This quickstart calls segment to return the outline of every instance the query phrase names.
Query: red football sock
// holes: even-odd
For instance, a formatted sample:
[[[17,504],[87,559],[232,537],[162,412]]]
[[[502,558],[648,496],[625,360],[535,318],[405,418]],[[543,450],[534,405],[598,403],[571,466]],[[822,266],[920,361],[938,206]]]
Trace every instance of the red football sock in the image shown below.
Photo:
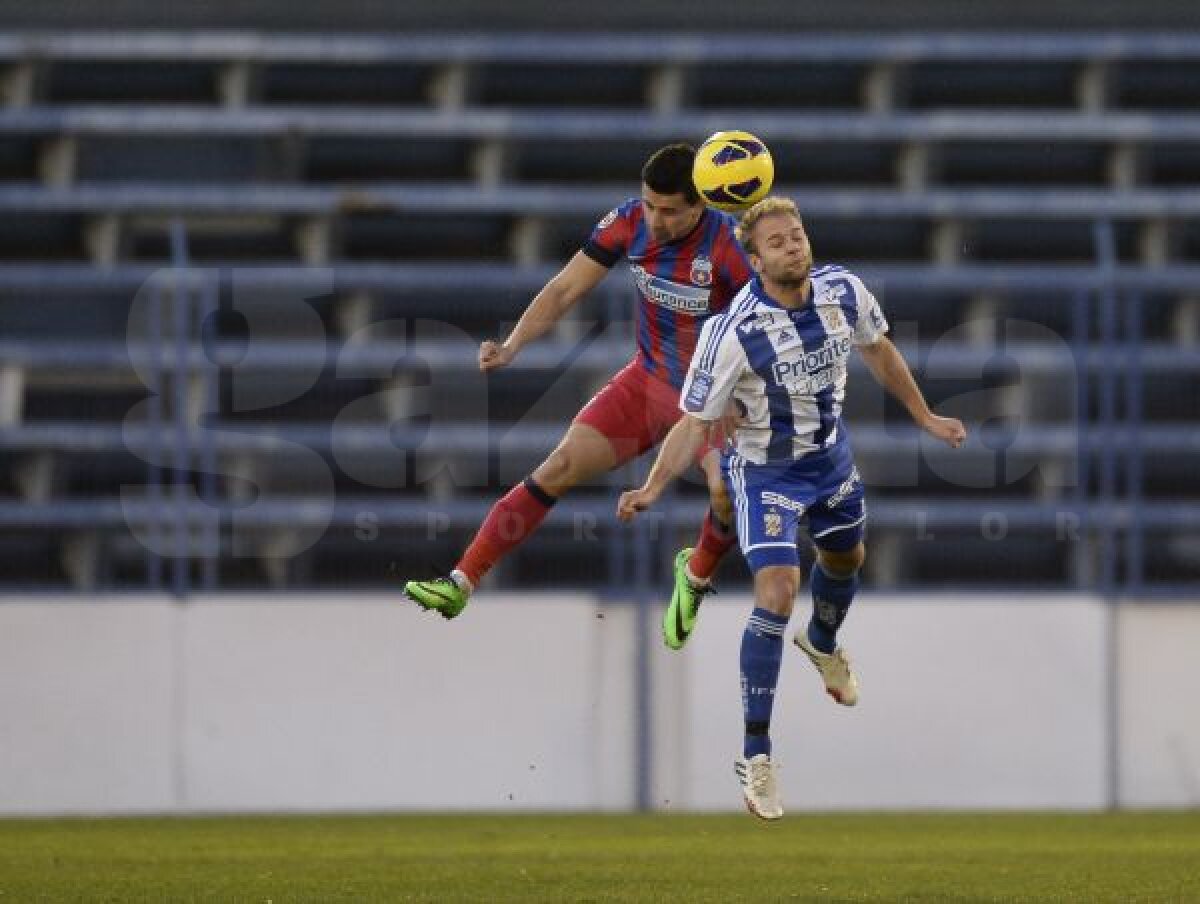
[[[729,527],[720,523],[710,510],[705,517],[700,535],[688,563],[688,568],[692,575],[701,580],[710,579],[721,559],[736,541],[736,533]]]
[[[476,587],[498,560],[518,545],[537,528],[557,500],[539,487],[530,477],[516,486],[495,504],[456,567]]]

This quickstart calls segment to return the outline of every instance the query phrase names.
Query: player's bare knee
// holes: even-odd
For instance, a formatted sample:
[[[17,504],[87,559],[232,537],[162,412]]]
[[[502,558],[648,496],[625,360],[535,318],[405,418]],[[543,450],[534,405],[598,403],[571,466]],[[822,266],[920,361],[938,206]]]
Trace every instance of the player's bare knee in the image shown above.
[[[559,496],[580,482],[579,467],[576,454],[569,444],[565,443],[555,449],[532,474],[534,481],[546,492],[553,496]]]
[[[799,569],[783,566],[766,568],[756,575],[755,588],[757,604],[778,615],[790,615],[800,582]]]
[[[838,578],[851,576],[860,570],[865,561],[865,545],[860,542],[857,546],[845,551],[818,550],[818,560],[823,570],[832,577]]]

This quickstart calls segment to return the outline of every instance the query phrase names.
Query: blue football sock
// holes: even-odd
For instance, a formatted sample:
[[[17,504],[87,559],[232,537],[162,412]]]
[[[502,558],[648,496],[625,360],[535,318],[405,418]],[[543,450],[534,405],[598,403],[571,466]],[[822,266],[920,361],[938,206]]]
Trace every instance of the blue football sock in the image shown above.
[[[760,754],[771,754],[769,727],[774,696],[779,674],[783,648],[783,636],[789,617],[777,615],[765,609],[755,608],[749,619],[742,638],[740,660],[742,699],[745,724],[744,756],[748,758]]]
[[[832,653],[836,648],[836,634],[846,616],[860,583],[857,572],[846,578],[836,578],[827,574],[818,563],[814,563],[810,576],[810,587],[813,600],[813,613],[807,628],[807,635],[810,642],[819,652]]]

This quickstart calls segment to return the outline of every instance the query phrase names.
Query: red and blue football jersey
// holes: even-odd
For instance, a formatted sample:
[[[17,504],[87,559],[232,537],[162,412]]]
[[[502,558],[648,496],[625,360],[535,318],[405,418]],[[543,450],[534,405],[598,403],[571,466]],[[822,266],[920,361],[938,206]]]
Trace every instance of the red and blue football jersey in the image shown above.
[[[648,372],[679,390],[682,386],[703,324],[708,317],[722,311],[754,273],[735,236],[736,220],[730,215],[707,207],[692,231],[680,240],[663,244],[656,242],[648,229],[640,199],[630,199],[599,220],[583,250],[590,258],[609,268],[624,255],[628,260],[639,298],[636,319],[638,362]]]

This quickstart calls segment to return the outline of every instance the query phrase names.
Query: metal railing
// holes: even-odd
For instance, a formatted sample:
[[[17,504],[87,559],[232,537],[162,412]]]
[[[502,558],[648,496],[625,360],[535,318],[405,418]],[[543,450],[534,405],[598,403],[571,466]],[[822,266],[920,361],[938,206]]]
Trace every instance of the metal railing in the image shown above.
[[[1078,112],[921,112],[887,113],[814,111],[803,115],[747,110],[693,110],[675,113],[608,109],[585,112],[558,109],[510,110],[478,109],[443,111],[421,108],[259,107],[249,108],[76,105],[59,107],[31,107],[0,110],[0,134],[86,136],[177,136],[260,139],[305,136],[342,136],[358,138],[533,140],[540,144],[573,141],[663,142],[690,136],[695,140],[736,123],[739,127],[778,142],[817,144],[832,142],[862,144],[955,141],[1004,142],[1111,142],[1194,143],[1200,139],[1200,117],[1193,113]]]
[[[523,62],[689,64],[739,63],[751,59],[761,62],[886,62],[904,64],[927,62],[992,62],[1171,61],[1200,59],[1200,36],[1185,32],[1098,31],[1067,33],[894,32],[857,34],[806,31],[796,34],[757,32],[722,35],[707,33],[568,32],[458,33],[445,32],[380,35],[356,34],[301,35],[231,29],[176,31],[162,29],[143,31],[48,31],[0,34],[0,61],[114,61],[304,63],[317,65],[419,63]]]

